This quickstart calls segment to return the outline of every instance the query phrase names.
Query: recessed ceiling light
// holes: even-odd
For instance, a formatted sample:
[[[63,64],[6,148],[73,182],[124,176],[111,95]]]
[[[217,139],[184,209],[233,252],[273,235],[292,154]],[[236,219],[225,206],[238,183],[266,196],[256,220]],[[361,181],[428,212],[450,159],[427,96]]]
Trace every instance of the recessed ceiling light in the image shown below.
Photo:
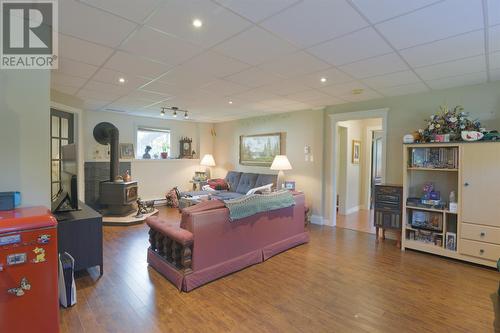
[[[327,78],[323,77],[319,80],[323,83],[325,83],[327,80]]]
[[[233,101],[229,100],[231,101],[228,101],[229,104],[233,104]]]
[[[125,81],[125,78],[121,77],[118,79],[119,83],[125,83],[126,79]]]
[[[202,27],[203,23],[200,19],[194,19],[192,23],[195,28],[199,28]]]

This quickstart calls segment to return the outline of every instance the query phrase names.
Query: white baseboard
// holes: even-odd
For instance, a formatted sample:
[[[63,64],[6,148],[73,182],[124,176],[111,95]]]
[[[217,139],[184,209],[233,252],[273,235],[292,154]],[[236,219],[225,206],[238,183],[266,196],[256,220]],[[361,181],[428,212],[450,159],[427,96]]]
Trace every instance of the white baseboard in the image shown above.
[[[352,207],[346,210],[345,216],[346,215],[347,215],[358,212],[361,208],[361,206],[357,205],[359,206]]]
[[[309,221],[313,224],[322,225],[324,224],[324,220],[322,216],[316,215],[311,215],[311,221]]]

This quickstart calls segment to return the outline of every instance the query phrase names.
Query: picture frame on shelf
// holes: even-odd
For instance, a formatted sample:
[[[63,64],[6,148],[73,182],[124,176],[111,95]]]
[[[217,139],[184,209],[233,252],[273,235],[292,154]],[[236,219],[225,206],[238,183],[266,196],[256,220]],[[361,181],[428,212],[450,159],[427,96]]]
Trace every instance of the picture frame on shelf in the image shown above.
[[[295,191],[296,183],[295,181],[285,181],[284,184],[285,189],[292,191]]]
[[[135,159],[135,153],[134,144],[132,143],[121,143],[119,144],[120,154],[120,159],[130,160]]]
[[[361,141],[357,140],[353,140],[352,143],[352,164],[358,165],[360,164],[361,148]]]
[[[456,251],[456,233],[450,232],[446,232],[446,249],[453,251]]]

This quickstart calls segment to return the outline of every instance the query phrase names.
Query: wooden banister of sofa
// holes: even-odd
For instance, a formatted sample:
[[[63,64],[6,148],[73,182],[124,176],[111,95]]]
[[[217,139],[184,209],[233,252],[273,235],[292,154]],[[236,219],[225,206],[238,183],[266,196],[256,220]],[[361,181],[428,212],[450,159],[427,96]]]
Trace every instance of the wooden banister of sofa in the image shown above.
[[[169,263],[177,269],[182,271],[189,274],[192,270],[192,242],[190,242],[183,244],[165,235],[160,232],[150,228],[149,233],[150,248],[167,262]]]

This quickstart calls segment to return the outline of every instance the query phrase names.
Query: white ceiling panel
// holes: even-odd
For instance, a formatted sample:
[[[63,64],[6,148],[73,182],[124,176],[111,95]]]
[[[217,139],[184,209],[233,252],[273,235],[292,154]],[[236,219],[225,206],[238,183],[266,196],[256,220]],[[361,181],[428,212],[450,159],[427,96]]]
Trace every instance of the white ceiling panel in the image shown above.
[[[141,87],[139,91],[144,91],[159,94],[170,96],[178,96],[182,94],[187,92],[185,88],[175,86],[157,81],[154,81],[142,87]]]
[[[309,49],[308,51],[322,59],[332,64],[337,66],[353,62],[367,58],[392,52],[392,48],[379,36],[373,28],[370,27],[351,34],[320,44]]]
[[[483,83],[487,81],[487,77],[486,72],[481,72],[477,73],[471,73],[464,75],[449,77],[436,80],[425,81],[433,89],[444,89],[461,86],[478,84]]]
[[[489,29],[489,51],[492,52],[500,51],[500,25],[499,25]]]
[[[131,90],[135,90],[135,89],[124,86],[120,86],[112,84],[105,83],[97,81],[91,80],[82,88],[86,90],[100,92],[108,94],[108,93],[113,96],[122,96],[128,94]]]
[[[414,72],[410,71],[402,71],[394,73],[385,75],[377,76],[362,80],[366,84],[371,87],[376,89],[383,88],[387,88],[396,86],[412,84],[421,83],[421,81]]]
[[[485,49],[484,40],[484,30],[473,32],[442,40],[414,47],[400,51],[400,53],[411,66],[416,67],[420,67],[434,64],[483,54]]]
[[[74,0],[65,0],[59,2],[59,31],[63,33],[81,38],[86,40],[113,47],[117,46],[136,28],[136,24],[108,13],[88,6]]]
[[[332,105],[344,104],[346,101],[340,98],[330,96],[330,97],[318,99],[316,100],[310,100],[306,103],[308,104],[312,107],[316,108],[320,108]]]
[[[122,95],[118,93],[113,93],[102,91],[91,90],[85,89],[81,89],[77,94],[78,97],[84,98],[84,100],[90,99],[91,100],[99,101],[108,104],[113,101],[121,97]]]
[[[425,43],[452,36],[477,29],[483,28],[483,22],[482,5],[481,0],[447,0],[406,15],[378,24],[377,27],[385,36],[397,49],[401,49]]]
[[[271,62],[263,64],[259,66],[263,70],[275,73],[284,77],[289,78],[312,73],[329,68],[330,65],[302,51],[300,51],[291,55],[284,56]]]
[[[266,0],[264,5],[256,4],[255,0],[215,0],[216,2],[249,19],[254,22],[258,22],[286,8],[299,1],[300,0]]]
[[[331,85],[318,89],[325,93],[335,97],[349,95],[350,93],[351,95],[353,90],[361,89],[365,90],[369,88],[368,87],[362,83],[357,81],[353,81],[347,83]]]
[[[186,89],[190,89],[197,88],[210,82],[216,78],[209,74],[205,73],[201,73],[191,69],[189,66],[180,66],[171,70],[157,80],[163,83],[169,84],[173,86],[182,87]]]
[[[101,66],[112,53],[114,49],[102,46],[69,36],[59,34],[59,56],[97,66]]]
[[[489,56],[489,61],[490,69],[500,69],[500,52],[495,52],[497,53],[491,53]]]
[[[173,96],[167,94],[148,92],[149,91],[136,90],[127,95],[127,97],[141,100],[145,100],[151,103],[159,102],[167,99],[171,99]]]
[[[351,76],[335,68],[330,68],[325,70],[319,71],[315,73],[306,75],[296,79],[298,79],[306,85],[312,88],[319,88],[334,84],[346,83],[355,80]],[[321,82],[321,78],[325,78],[326,80],[325,82]]]
[[[136,22],[141,23],[147,16],[153,12],[153,10],[164,0],[139,0],[141,1],[133,0],[80,0],[91,5],[110,12]]]
[[[437,2],[437,0],[412,0],[408,1],[394,0],[352,0],[359,10],[361,10],[366,17],[373,23],[379,22],[393,17],[398,16]]]
[[[242,100],[249,102],[256,102],[265,104],[265,101],[267,101],[275,99],[280,99],[281,97],[277,95],[270,93],[264,89],[257,89],[250,90],[242,93],[236,94],[230,97],[234,97],[235,99]]]
[[[156,31],[147,27],[143,27],[134,34],[127,41],[121,48],[126,51],[143,57],[162,62],[168,65],[174,66],[179,64],[185,62],[196,55],[202,52],[201,48],[181,39]]]
[[[201,87],[201,89],[205,90],[212,93],[220,94],[226,96],[232,95],[243,92],[249,90],[249,88],[245,86],[236,83],[221,79],[216,79]]]
[[[396,53],[392,53],[390,54],[384,55],[360,61],[339,67],[340,69],[357,78],[363,78],[401,71],[409,69],[407,66]]]
[[[52,83],[51,88],[62,93],[73,95],[77,92],[79,88],[70,86],[59,85]]]
[[[474,73],[484,71],[486,70],[485,57],[483,56],[478,56],[465,59],[458,60],[441,64],[433,65],[416,69],[415,70],[420,77],[424,80],[432,80],[454,76],[464,74]]]
[[[109,101],[103,100],[94,99],[90,98],[85,98],[84,103],[84,109],[87,110],[96,111],[101,109],[107,105],[108,103],[109,105]]]
[[[291,44],[273,35],[258,27],[253,27],[216,46],[215,50],[249,64],[256,65],[276,59],[282,56],[296,52],[298,49]]]
[[[89,78],[97,71],[98,67],[80,62],[60,57],[59,60],[59,68],[51,73],[60,73],[79,77],[84,78]]]
[[[389,87],[377,88],[378,91],[382,94],[386,96],[395,96],[413,94],[421,93],[429,91],[429,89],[425,84],[421,82],[416,82],[418,83],[413,83],[404,85]]]
[[[374,99],[380,98],[384,97],[383,96],[376,92],[370,89],[366,89],[360,94],[349,94],[340,96],[340,98],[350,102],[356,102]]]
[[[112,84],[119,86],[123,86],[129,89],[135,89],[149,82],[151,80],[149,79],[135,76],[131,75],[130,76],[125,73],[104,68],[102,68],[94,75],[93,80],[105,83]],[[125,83],[120,83],[119,80],[121,78],[125,79]]]
[[[306,103],[309,101],[311,101],[330,98],[331,97],[327,94],[322,92],[314,89],[310,89],[312,90],[307,90],[300,92],[288,95],[286,97],[293,100]]]
[[[493,25],[500,24],[500,1],[496,0],[487,0],[487,2],[489,17],[488,15],[489,21],[489,26]]]
[[[65,86],[77,88],[81,87],[86,83],[87,79],[79,77],[64,74],[55,72],[54,71],[51,75],[51,83],[52,85]]]
[[[166,0],[166,4],[161,8],[145,23],[150,26],[172,35],[205,47],[210,47],[249,27],[251,23],[226,9],[210,1],[202,0],[193,0],[189,1],[181,0]],[[200,19],[203,24],[201,28],[196,28],[191,24],[194,19]]]
[[[130,75],[147,77],[154,78],[168,71],[170,66],[156,62],[145,59],[134,55],[128,54],[124,52],[118,51],[112,56],[104,66],[106,68],[115,70]]]
[[[255,88],[264,85],[268,85],[283,79],[283,78],[254,67],[249,69],[232,75],[224,78],[227,80],[246,86]]]
[[[230,75],[244,70],[251,66],[242,62],[217,53],[212,51],[208,51],[200,55],[183,64],[184,67],[196,72],[209,74],[218,78]]]
[[[282,96],[292,94],[311,89],[300,82],[302,80],[282,80],[263,87],[262,88],[271,93]]]
[[[302,47],[306,47],[331,39],[367,26],[369,24],[344,0],[316,0],[312,1],[303,1],[292,7],[262,22],[261,25],[282,37]]]

